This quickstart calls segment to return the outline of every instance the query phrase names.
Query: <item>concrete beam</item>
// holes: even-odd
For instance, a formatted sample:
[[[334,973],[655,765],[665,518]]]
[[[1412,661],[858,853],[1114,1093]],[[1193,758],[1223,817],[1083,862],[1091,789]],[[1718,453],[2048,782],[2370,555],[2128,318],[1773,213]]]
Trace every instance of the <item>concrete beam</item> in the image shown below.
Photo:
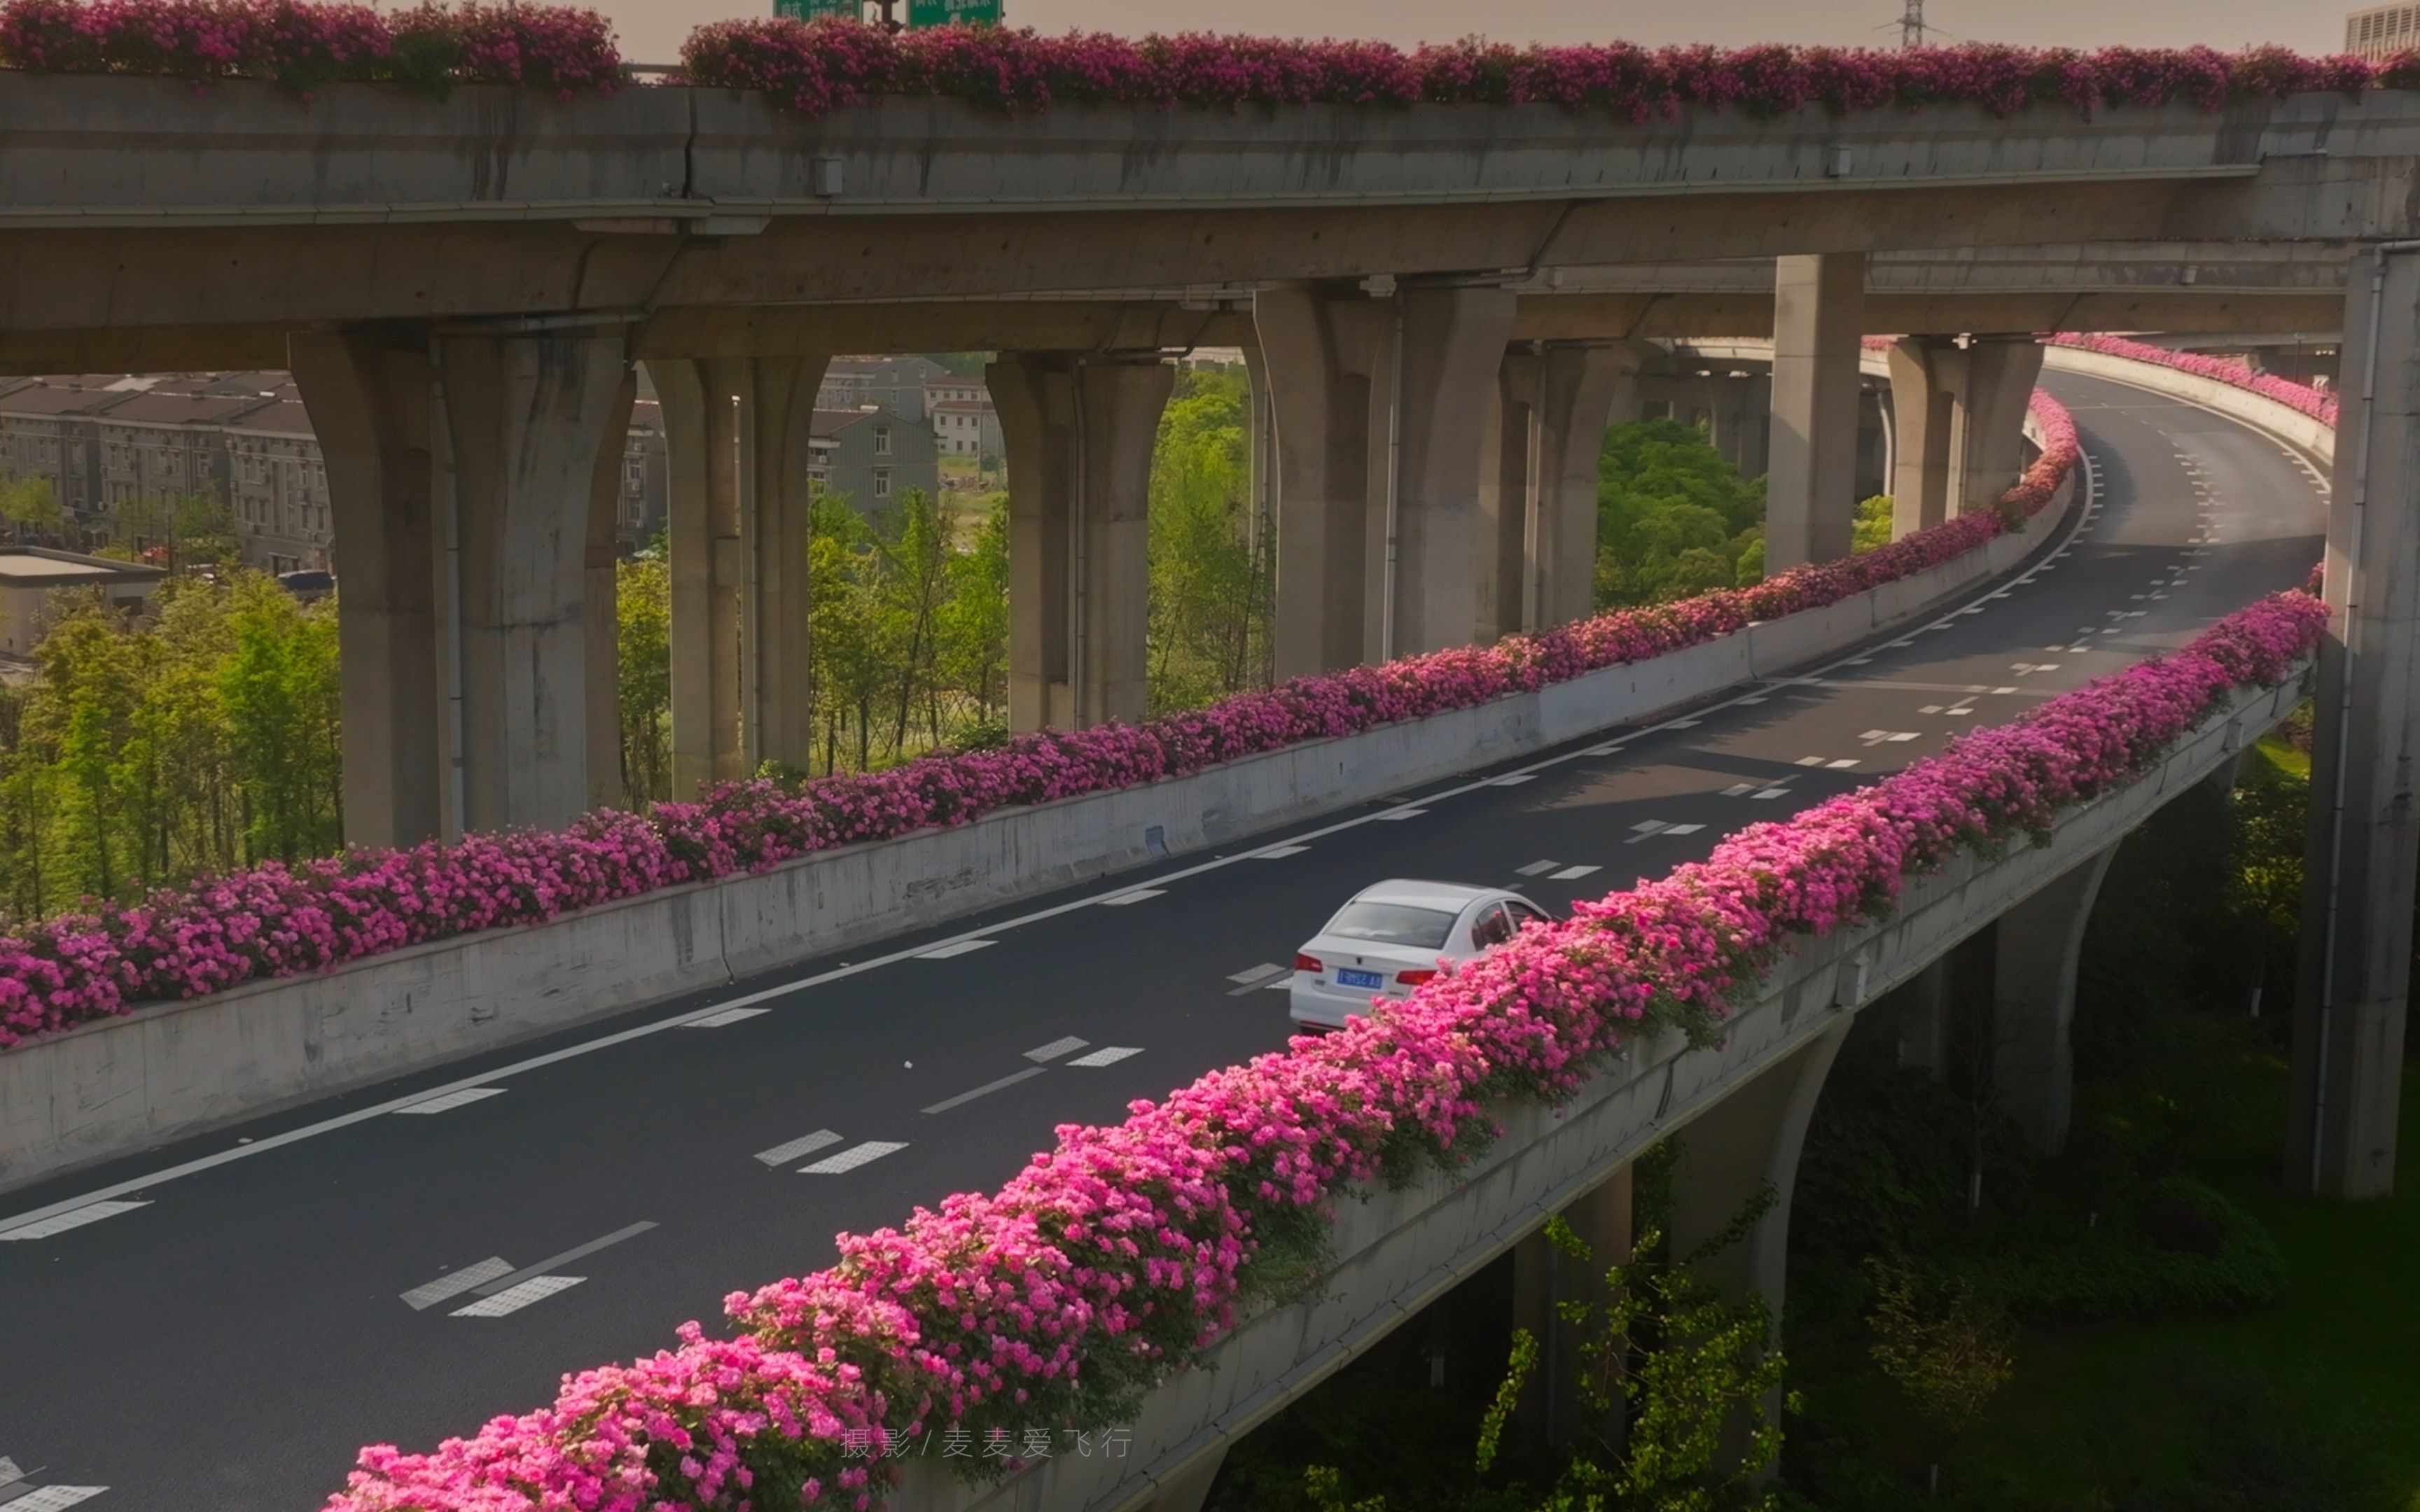
[[[2285,1181],[2290,1189],[2340,1199],[2382,1196],[2394,1192],[2416,871],[2420,871],[2420,809],[2414,809],[2413,752],[2420,722],[2420,259],[2408,250],[2380,251],[2353,260],[2344,325],[2343,399],[2337,428],[2322,591],[2337,618],[2320,651]]]

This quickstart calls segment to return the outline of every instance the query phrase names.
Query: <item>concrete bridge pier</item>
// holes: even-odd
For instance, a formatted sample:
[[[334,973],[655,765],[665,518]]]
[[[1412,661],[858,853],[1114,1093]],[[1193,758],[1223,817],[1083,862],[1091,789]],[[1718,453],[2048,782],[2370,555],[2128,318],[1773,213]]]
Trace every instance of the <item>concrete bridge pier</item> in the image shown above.
[[[2043,347],[2031,334],[1983,334],[1969,338],[1965,387],[1961,404],[1962,415],[1957,512],[1990,509],[2021,479],[2025,464],[2024,425],[2043,363]]]
[[[1473,639],[1486,644],[1507,634],[1548,628],[1586,617],[1593,609],[1599,458],[1609,417],[1633,407],[1640,352],[1626,342],[1517,347],[1505,356],[1486,413],[1480,487],[1479,583],[1481,602]]]
[[[1388,658],[1469,644],[1481,621],[1479,477],[1491,386],[1498,384],[1518,301],[1509,286],[1468,284],[1410,285],[1398,289],[1401,388],[1393,440],[1395,489],[1392,527],[1385,538],[1385,561],[1392,579],[1380,651]]]
[[[1614,1300],[1605,1282],[1611,1269],[1629,1262],[1634,1236],[1634,1170],[1627,1164],[1563,1210],[1561,1218],[1590,1248],[1591,1258],[1586,1265],[1562,1253],[1541,1229],[1519,1242],[1512,1253],[1512,1322],[1539,1340],[1540,1360],[1515,1409],[1521,1429],[1551,1446],[1592,1434],[1618,1439],[1621,1424],[1618,1409],[1608,1421],[1595,1421],[1581,1395],[1589,1365],[1580,1352],[1590,1330],[1563,1321],[1556,1312],[1559,1303],[1584,1301],[1602,1305]]]
[[[1356,666],[1374,656],[1377,594],[1371,539],[1373,528],[1383,536],[1393,368],[1393,307],[1345,283],[1267,286],[1254,296],[1254,327],[1269,398],[1276,470],[1273,670],[1279,681]]]
[[[2062,1149],[2071,1124],[2073,1096],[2072,1021],[2081,949],[2094,903],[2115,851],[2114,846],[2078,865],[2003,915],[1994,924],[1993,1011],[1990,1017],[1995,1091],[2002,1109],[2016,1120],[2036,1150],[2055,1155]]]
[[[372,847],[410,846],[441,834],[441,693],[437,642],[437,549],[431,424],[432,379],[426,330],[406,326],[296,332],[289,340],[288,360],[320,443],[329,480],[336,554],[344,568],[338,631],[343,667],[341,700],[344,832],[349,842]]]
[[[1002,424],[1010,498],[1010,725],[1015,732],[1140,720],[1146,715],[1147,497],[1154,444],[1162,409],[1172,390],[1175,369],[1154,353],[1009,352],[988,365],[986,378]]]
[[[589,598],[598,498],[619,463],[631,394],[621,335],[573,332],[529,334],[443,333],[435,340],[459,555],[461,829],[482,831],[521,826],[559,827],[618,789],[617,748],[608,698],[591,679],[612,680],[613,603]],[[603,527],[611,541],[610,498]]]
[[[1767,572],[1849,556],[1853,540],[1862,387],[1860,366],[1866,257],[1861,254],[1783,255],[1776,264],[1766,543]]]
[[[2382,1196],[2393,1193],[2412,944],[2415,869],[2420,869],[2420,811],[2415,811],[2413,753],[2420,719],[2420,254],[2408,245],[2362,251],[2350,266],[2323,593],[2337,615],[2320,651],[2285,1179],[2288,1188],[2340,1199]]]
[[[1910,335],[1893,344],[1888,355],[1894,431],[1892,478],[1893,540],[1943,522],[1948,516],[1948,500],[1957,487],[1960,397],[1966,384],[1967,354],[1952,336]]]
[[[815,393],[828,359],[820,356],[650,361],[665,425],[670,481],[668,521],[672,587],[673,792],[686,799],[702,784],[745,778],[765,759],[804,767],[813,745],[807,640],[810,607],[806,564],[810,511],[808,447]]]

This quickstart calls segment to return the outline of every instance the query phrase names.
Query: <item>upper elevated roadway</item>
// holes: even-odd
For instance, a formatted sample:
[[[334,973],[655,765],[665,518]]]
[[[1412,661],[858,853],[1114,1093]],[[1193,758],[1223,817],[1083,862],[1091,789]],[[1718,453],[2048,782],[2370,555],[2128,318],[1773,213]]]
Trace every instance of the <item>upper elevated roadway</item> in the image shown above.
[[[1843,665],[1634,735],[1621,753],[1543,763],[1519,785],[1455,782],[1342,815],[1298,835],[1295,855],[1187,856],[1152,872],[783,974],[768,1013],[618,1045],[605,1039],[634,1018],[237,1127],[12,1196],[12,1214],[199,1158],[226,1158],[184,1179],[135,1190],[104,1220],[0,1245],[10,1364],[0,1374],[0,1450],[55,1483],[111,1487],[97,1505],[261,1512],[312,1506],[367,1440],[418,1446],[550,1396],[562,1370],[653,1350],[681,1319],[715,1317],[727,1290],[828,1262],[834,1229],[876,1227],[955,1190],[995,1187],[1063,1121],[1115,1119],[1126,1103],[1283,1041],[1284,997],[1258,984],[1346,893],[1386,874],[1510,883],[1558,907],[1701,856],[1726,830],[1807,805],[1936,748],[1944,739],[2183,640],[2221,614],[2307,574],[2322,513],[2308,463],[2221,417],[2110,383],[2054,377],[2081,426],[2096,505],[2070,543],[1935,632],[1857,652]],[[304,1128],[480,1070],[501,1090],[418,1117],[371,1117],[250,1158],[242,1143]]]

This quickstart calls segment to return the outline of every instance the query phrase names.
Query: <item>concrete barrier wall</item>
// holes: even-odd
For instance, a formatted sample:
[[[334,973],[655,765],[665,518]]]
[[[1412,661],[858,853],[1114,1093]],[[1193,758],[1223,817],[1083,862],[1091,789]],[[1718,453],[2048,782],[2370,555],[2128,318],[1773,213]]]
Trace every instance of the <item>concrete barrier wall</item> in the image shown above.
[[[1990,860],[1967,856],[1909,884],[1892,918],[1802,942],[1764,981],[1755,1001],[1737,1012],[1721,1050],[1689,1055],[1677,1033],[1636,1049],[1559,1110],[1524,1102],[1489,1110],[1505,1133],[1483,1156],[1451,1174],[1430,1172],[1402,1191],[1373,1189],[1336,1206],[1333,1267],[1310,1303],[1263,1308],[1220,1341],[1202,1366],[1172,1378],[1144,1397],[1126,1458],[1059,1457],[997,1487],[967,1488],[938,1459],[912,1459],[892,1507],[910,1512],[1133,1512],[1148,1505],[1160,1486],[1186,1484],[1217,1455],[1627,1163],[2028,897],[2113,844],[2168,801],[2231,763],[2304,698],[2307,668],[2276,689],[2239,695],[2179,744],[2155,773],[2064,816],[2047,841]]]
[[[817,854],[761,874],[675,887],[584,911],[550,924],[420,945],[318,976],[253,983],[189,1002],[160,1005],[0,1053],[0,1190],[274,1108],[314,1099],[819,955],[1270,829],[1653,715],[1755,677],[1776,675],[1899,625],[1943,597],[2009,570],[2059,525],[2067,492],[2028,532],[1862,595],[1642,663],[1611,668],[1530,695],[1245,759],[1189,778],[993,814],[973,825]]]

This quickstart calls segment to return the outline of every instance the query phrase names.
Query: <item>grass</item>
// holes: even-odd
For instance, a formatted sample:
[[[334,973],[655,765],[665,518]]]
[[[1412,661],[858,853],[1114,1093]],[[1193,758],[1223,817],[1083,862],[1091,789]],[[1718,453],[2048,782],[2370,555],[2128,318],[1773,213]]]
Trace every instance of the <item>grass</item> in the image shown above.
[[[2362,1486],[2352,1504],[2378,1512],[2420,1512],[2420,1290],[2411,1284],[2420,1250],[2420,1075],[2407,1070],[2398,1138],[2402,1188],[2390,1199],[2341,1205],[2288,1196],[2279,1189],[2275,1131],[2283,1127],[2287,1066],[2274,1054],[2221,1032],[2207,1048],[2237,1117],[2213,1120],[2193,1161],[2194,1173],[2235,1197],[2270,1227],[2290,1265],[2287,1294],[2279,1305],[2243,1315],[2028,1331],[2018,1349],[2018,1373],[1984,1420],[1945,1461],[1945,1485],[1991,1489],[1987,1504],[2088,1508],[2112,1505],[2132,1492],[2174,1482],[2185,1470],[2192,1432],[2179,1378],[2217,1365],[2267,1378],[2283,1441],[2342,1467]],[[1856,1405],[1885,1413],[1904,1411],[1898,1403],[1872,1400]]]

